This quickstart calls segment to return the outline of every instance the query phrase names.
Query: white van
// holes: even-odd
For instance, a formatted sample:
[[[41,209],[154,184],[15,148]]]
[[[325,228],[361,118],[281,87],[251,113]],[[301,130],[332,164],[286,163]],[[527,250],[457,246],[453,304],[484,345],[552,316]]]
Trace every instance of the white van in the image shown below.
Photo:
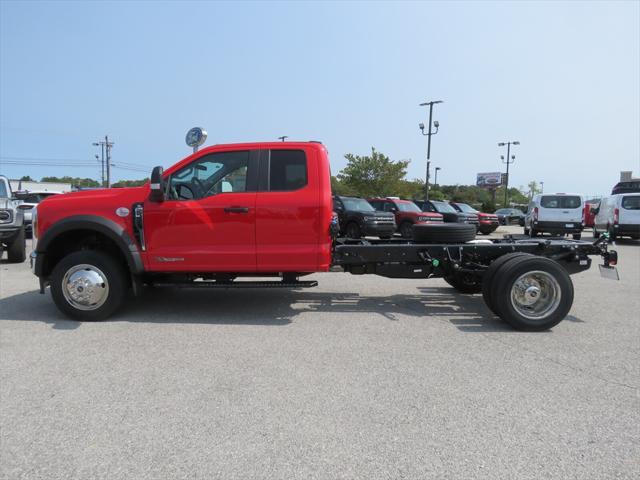
[[[640,193],[626,193],[613,195],[603,198],[599,206],[595,209],[596,215],[594,221],[593,233],[595,238],[604,231],[608,231],[612,240],[617,237],[628,236],[634,239],[640,239]]]
[[[584,197],[580,194],[562,193],[542,194],[535,195],[529,204],[525,218],[524,233],[533,237],[543,233],[549,233],[559,235],[572,234],[574,239],[580,239],[584,224]]]

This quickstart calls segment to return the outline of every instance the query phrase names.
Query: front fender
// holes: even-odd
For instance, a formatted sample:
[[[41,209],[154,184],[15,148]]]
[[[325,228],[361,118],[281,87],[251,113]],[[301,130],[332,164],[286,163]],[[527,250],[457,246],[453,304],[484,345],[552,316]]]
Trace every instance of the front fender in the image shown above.
[[[131,273],[138,274],[144,272],[144,264],[138,246],[127,232],[122,226],[111,220],[103,217],[90,215],[79,215],[65,218],[55,223],[49,227],[38,241],[36,249],[37,254],[42,257],[46,256],[48,248],[55,239],[61,234],[75,230],[85,230],[94,231],[102,234],[114,241],[124,256],[126,260]]]

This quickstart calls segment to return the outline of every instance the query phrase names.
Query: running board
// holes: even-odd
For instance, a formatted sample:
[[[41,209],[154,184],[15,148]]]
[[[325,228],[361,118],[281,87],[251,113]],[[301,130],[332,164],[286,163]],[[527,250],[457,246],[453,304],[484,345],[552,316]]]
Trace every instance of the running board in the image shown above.
[[[312,288],[318,285],[318,281],[297,281],[293,282],[273,281],[237,281],[229,282],[207,281],[195,281],[186,283],[173,283],[167,282],[157,283],[153,283],[154,286],[159,287],[195,288],[217,288],[221,289],[240,288],[288,288],[292,289],[299,288]]]

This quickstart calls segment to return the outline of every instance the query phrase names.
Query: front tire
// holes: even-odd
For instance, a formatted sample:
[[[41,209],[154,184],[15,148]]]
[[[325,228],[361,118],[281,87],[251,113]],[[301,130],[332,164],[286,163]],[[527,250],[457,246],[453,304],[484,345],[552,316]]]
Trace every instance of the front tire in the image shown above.
[[[50,280],[52,298],[60,311],[71,318],[84,321],[98,321],[106,319],[116,311],[124,302],[128,287],[127,277],[124,267],[113,257],[102,252],[89,250],[72,253],[63,258],[54,268]]]
[[[26,248],[25,231],[23,227],[16,236],[13,241],[9,246],[7,250],[8,259],[9,263],[21,263],[25,261],[26,257]]]

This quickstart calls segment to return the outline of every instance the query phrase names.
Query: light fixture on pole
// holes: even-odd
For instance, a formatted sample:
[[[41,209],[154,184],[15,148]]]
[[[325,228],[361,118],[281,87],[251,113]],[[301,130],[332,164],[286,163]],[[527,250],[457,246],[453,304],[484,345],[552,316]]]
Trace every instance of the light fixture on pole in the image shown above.
[[[418,124],[422,134],[423,135],[428,137],[427,154],[427,158],[425,184],[425,201],[429,200],[430,159],[431,136],[438,133],[439,125],[439,121],[432,121],[433,111],[433,107],[435,104],[444,103],[441,100],[426,102],[419,104],[419,106],[429,106],[429,112],[428,131],[426,134],[424,131],[426,126],[422,123]],[[432,124],[435,128],[435,132],[432,132]]]
[[[277,138],[283,142],[285,142],[286,139],[289,138],[289,137],[285,135],[286,136],[281,136]]]
[[[508,195],[509,173],[509,165],[515,162],[515,155],[510,155],[510,149],[511,145],[520,145],[520,141],[511,141],[507,142],[502,142],[498,143],[498,147],[507,146],[507,150],[506,161],[504,156],[501,157],[502,162],[506,164],[505,188],[504,201],[504,207],[508,207]]]
[[[442,170],[441,169],[441,167],[436,167],[435,170],[434,187],[437,187],[438,183],[438,171]]]

